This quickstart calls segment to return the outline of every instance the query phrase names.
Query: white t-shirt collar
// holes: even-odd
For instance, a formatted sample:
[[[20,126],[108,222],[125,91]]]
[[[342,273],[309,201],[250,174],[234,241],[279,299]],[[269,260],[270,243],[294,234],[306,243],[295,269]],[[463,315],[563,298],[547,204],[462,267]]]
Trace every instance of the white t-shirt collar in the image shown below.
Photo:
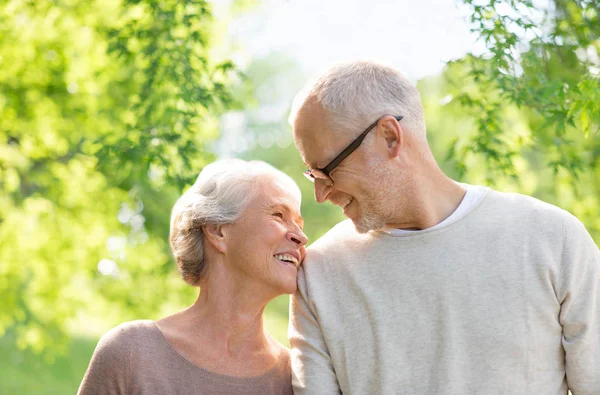
[[[457,209],[449,216],[441,222],[429,228],[420,230],[412,230],[392,228],[383,228],[382,231],[391,235],[417,234],[426,230],[430,231],[439,227],[448,225],[457,221],[464,217],[476,207],[485,194],[488,188],[487,187],[465,184],[461,183],[460,185],[466,189],[466,193]]]

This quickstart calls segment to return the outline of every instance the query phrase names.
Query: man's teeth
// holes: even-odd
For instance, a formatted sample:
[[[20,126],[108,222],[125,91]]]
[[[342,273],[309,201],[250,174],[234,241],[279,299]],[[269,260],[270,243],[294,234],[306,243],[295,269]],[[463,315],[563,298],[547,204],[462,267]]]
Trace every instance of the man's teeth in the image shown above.
[[[344,209],[351,203],[353,199],[351,198],[349,199],[340,205],[342,209]]]
[[[296,266],[298,265],[298,261],[297,258],[291,255],[287,254],[276,254],[273,256],[277,259],[288,262],[293,263],[295,267]]]

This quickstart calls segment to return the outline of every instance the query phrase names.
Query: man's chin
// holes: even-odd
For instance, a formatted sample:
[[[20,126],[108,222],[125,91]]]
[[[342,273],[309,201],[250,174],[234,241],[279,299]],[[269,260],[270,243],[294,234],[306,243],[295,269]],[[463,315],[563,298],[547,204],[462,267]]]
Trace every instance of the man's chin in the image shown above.
[[[369,232],[369,231],[382,228],[383,225],[379,225],[374,221],[370,221],[366,220],[362,217],[355,218],[357,219],[350,218],[354,225],[357,232],[361,234],[364,234]]]

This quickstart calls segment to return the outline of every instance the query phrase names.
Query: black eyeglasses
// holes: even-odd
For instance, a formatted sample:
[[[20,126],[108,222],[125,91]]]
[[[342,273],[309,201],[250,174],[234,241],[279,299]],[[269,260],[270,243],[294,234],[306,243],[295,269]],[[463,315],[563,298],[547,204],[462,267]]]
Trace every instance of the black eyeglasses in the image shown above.
[[[347,157],[357,149],[365,138],[369,131],[373,129],[383,117],[382,116],[363,131],[358,137],[327,165],[323,168],[312,169],[308,169],[302,174],[312,182],[314,182],[316,178],[320,179],[327,180],[333,185],[333,181],[329,174]],[[404,116],[393,116],[399,122]]]

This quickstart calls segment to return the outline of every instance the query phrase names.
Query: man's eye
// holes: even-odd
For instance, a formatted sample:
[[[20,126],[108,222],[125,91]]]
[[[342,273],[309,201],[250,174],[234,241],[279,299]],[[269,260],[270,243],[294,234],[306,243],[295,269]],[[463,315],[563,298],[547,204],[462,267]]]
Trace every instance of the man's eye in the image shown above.
[[[283,213],[279,212],[275,212],[273,215],[278,217],[282,219],[283,219],[284,216]]]

